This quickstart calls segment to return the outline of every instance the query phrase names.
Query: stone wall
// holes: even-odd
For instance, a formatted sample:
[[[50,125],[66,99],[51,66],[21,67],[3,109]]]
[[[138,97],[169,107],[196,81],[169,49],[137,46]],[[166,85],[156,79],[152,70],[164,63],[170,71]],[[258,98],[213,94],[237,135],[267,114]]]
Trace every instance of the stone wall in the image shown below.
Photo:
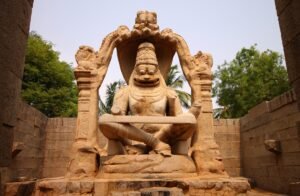
[[[74,137],[76,125],[76,118],[49,118],[48,121],[46,131],[45,152],[44,165],[42,177],[55,177],[64,175],[67,171],[67,166],[69,162],[69,155]],[[239,119],[220,119],[214,121],[215,133],[215,137],[217,142],[220,147],[221,155],[223,159],[226,171],[232,176],[240,176],[240,156],[239,129]],[[99,135],[99,139],[100,147],[105,147],[107,141],[103,135]]]
[[[76,118],[49,118],[46,129],[45,153],[44,159],[44,163],[42,177],[44,178],[49,177],[53,177],[62,176],[66,174],[70,158],[70,153],[75,134],[76,124]],[[101,134],[99,132],[99,139],[100,147],[104,148],[107,142],[106,138]]]
[[[264,102],[251,109],[247,115],[240,119],[241,125],[241,156],[243,172],[242,175],[250,178],[254,180],[258,187],[268,190],[283,193],[288,193],[290,184],[291,183],[300,181],[300,134],[297,123],[300,119],[300,114],[297,108],[295,93],[291,91],[279,96],[268,102]],[[281,153],[274,153],[266,150],[264,142],[267,140],[278,140],[281,145]]]
[[[18,105],[17,121],[14,130],[14,135],[12,155],[13,160],[10,165],[10,176],[11,180],[17,180],[18,177],[26,177],[30,179],[35,178],[41,178],[41,175],[43,167],[44,148],[45,138],[45,128],[47,124],[47,117],[39,111],[24,102],[20,101]]]
[[[44,165],[42,177],[55,177],[63,175],[67,172],[67,166],[69,162],[69,154],[74,137],[75,130],[76,126],[76,118],[49,118],[48,121],[46,131],[45,154]],[[217,143],[220,147],[221,155],[224,162],[225,168],[229,175],[234,176],[240,176],[240,156],[239,129],[239,119],[220,119],[218,120],[214,120],[215,136]],[[104,147],[106,143],[104,136],[100,135],[99,138],[100,146]]]
[[[49,118],[46,130],[45,153],[44,162],[44,166],[42,176],[43,178],[48,177],[53,177],[62,176],[66,174],[67,170],[67,166],[69,162],[70,153],[72,144],[73,143],[76,125],[76,118]]]
[[[1,110],[0,115],[0,183],[1,181],[0,190],[0,195],[2,191],[2,184],[8,180],[6,176],[9,171],[8,166],[12,163],[11,155],[13,140],[13,131],[17,121],[15,117],[17,112],[17,107],[21,86],[24,64],[25,48],[29,30],[29,26],[33,1],[34,0],[0,0],[0,70],[0,106]]]
[[[240,123],[239,119],[215,119],[214,122],[214,126],[215,138],[216,142],[219,146],[221,155],[222,156],[225,169],[229,175],[234,177],[242,175],[241,174],[240,153]]]
[[[283,47],[284,47],[285,59],[287,64],[287,68],[290,82],[295,90],[298,102],[298,107],[300,110],[300,11],[299,13],[300,7],[300,0],[275,0],[278,18],[281,32]]]

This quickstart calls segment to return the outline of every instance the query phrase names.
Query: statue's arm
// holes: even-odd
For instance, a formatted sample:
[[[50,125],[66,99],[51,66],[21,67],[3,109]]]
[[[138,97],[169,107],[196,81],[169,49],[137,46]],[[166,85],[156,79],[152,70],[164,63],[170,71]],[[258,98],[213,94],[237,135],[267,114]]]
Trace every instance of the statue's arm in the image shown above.
[[[128,93],[129,95],[128,88],[126,87],[122,87],[124,88],[119,89],[116,93],[114,97],[113,104],[111,111],[113,115],[126,115],[128,110],[129,100],[129,98]]]

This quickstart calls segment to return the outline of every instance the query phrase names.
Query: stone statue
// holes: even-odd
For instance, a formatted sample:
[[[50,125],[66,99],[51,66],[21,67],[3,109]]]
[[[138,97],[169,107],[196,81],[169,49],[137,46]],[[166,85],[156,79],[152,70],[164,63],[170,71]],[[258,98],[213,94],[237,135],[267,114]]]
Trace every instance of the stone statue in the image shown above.
[[[105,37],[98,52],[95,52],[90,46],[81,46],[76,54],[78,66],[75,70],[75,74],[79,90],[77,128],[69,170],[69,175],[78,177],[87,176],[97,176],[99,172],[150,172],[178,171],[185,172],[193,172],[197,171],[199,175],[213,174],[226,175],[213,134],[211,93],[212,75],[211,71],[212,63],[212,56],[206,53],[198,52],[195,56],[191,55],[187,44],[183,38],[169,29],[159,30],[156,12],[140,11],[137,15],[132,31],[127,26],[122,26]],[[101,85],[107,71],[113,51],[116,47],[122,73],[128,85],[117,92],[113,102],[112,113],[101,116],[98,124],[98,90]],[[192,90],[192,106],[187,112],[183,112],[176,92],[166,86],[165,81],[175,53],[178,55],[182,69]],[[111,157],[110,160],[102,162],[101,156],[105,154],[103,149],[99,147],[98,136],[101,132],[108,140],[107,155]],[[158,161],[157,168],[153,170],[145,169],[147,164],[153,166],[152,159]],[[175,166],[172,170],[168,168],[168,163],[171,159]],[[133,164],[125,168],[123,163],[125,159]],[[142,160],[143,164],[136,166],[136,160]],[[131,169],[135,167],[143,167],[143,170]],[[134,159],[133,155],[140,155]],[[163,163],[164,167],[158,166]]]
[[[155,52],[155,48],[153,44],[148,42],[143,42],[138,46],[135,65],[129,80],[129,85],[118,91],[115,97],[111,111],[112,111],[112,115],[119,115],[144,116],[189,116],[192,118],[197,117],[200,111],[201,106],[193,107],[190,112],[184,113],[182,111],[178,96],[174,90],[167,87],[163,78],[160,72],[158,63]],[[167,156],[171,155],[171,150],[170,146],[176,146],[176,143],[186,142],[193,134],[196,128],[195,124],[159,124],[137,123],[130,124],[120,123],[106,123],[100,121],[100,129],[109,140],[110,143],[118,141],[124,144],[130,144],[127,139],[141,142],[145,144],[156,153],[159,153]],[[109,155],[125,153],[123,149],[110,149],[113,146],[109,146]],[[181,154],[180,150],[173,148],[172,151],[175,154]]]

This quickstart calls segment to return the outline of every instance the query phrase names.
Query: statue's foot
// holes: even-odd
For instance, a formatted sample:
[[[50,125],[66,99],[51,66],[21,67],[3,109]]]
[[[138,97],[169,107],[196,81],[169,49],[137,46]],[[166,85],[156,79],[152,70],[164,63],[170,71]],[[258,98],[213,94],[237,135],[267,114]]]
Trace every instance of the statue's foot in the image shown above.
[[[146,154],[147,152],[147,147],[143,144],[135,144],[131,145],[127,145],[126,147],[127,153],[132,155],[133,154]]]
[[[156,154],[160,154],[164,156],[167,156],[168,157],[172,155],[171,153],[171,149],[169,145],[165,143],[161,142],[158,142],[153,149],[153,150]]]

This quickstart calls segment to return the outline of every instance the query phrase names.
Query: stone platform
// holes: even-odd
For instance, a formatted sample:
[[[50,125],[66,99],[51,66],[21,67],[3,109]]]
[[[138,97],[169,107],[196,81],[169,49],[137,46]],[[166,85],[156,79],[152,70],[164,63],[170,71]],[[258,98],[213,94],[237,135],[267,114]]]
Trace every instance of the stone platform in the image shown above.
[[[144,179],[140,178],[108,179],[88,179],[74,180],[68,179],[61,177],[63,178],[44,179],[33,182],[24,182],[8,183],[6,186],[6,195],[33,195],[37,196],[52,195],[52,196],[59,195],[87,195],[104,196],[108,195],[113,196],[154,196],[162,195],[179,196],[188,195],[192,196],[207,195],[246,195],[250,188],[249,184],[245,178],[204,178],[198,177],[182,178],[174,180],[175,179]]]
[[[100,177],[105,174],[109,174],[110,175],[118,173],[126,174],[130,174],[131,178],[133,175],[154,174],[154,175],[159,174],[165,173],[169,175],[175,175],[184,173],[187,174],[195,174],[196,168],[194,163],[191,157],[180,155],[174,155],[167,157],[165,157],[159,154],[152,154],[148,155],[118,155],[112,156],[102,157],[101,162],[101,170],[98,175]]]

